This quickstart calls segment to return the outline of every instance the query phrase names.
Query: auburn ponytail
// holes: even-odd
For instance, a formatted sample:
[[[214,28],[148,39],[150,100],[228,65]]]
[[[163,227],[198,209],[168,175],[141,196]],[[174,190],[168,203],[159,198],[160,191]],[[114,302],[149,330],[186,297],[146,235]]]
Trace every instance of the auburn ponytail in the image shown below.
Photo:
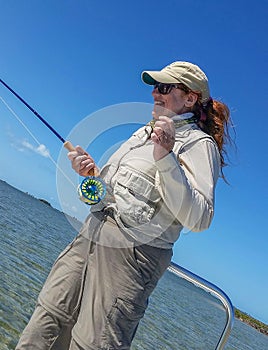
[[[221,174],[224,180],[226,180],[223,173],[223,167],[227,165],[225,158],[227,156],[226,145],[232,142],[229,131],[229,127],[231,122],[229,108],[223,103],[219,101],[215,100],[211,98],[206,104],[201,104],[201,96],[199,96],[198,100],[195,105],[193,111],[198,119],[197,125],[206,133],[213,137],[218,147],[220,153],[221,161]]]

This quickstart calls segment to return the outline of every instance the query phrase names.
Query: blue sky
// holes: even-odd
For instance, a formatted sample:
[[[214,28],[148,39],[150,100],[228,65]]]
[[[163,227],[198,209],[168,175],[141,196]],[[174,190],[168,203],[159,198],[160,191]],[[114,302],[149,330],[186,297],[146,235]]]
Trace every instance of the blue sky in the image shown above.
[[[237,152],[230,151],[231,165],[225,170],[230,186],[219,180],[216,193],[216,208],[214,220],[209,230],[202,233],[184,233],[175,245],[173,261],[214,283],[227,293],[235,306],[268,324],[267,296],[268,292],[267,268],[268,240],[266,223],[267,209],[267,129],[266,116],[267,94],[267,1],[184,1],[98,1],[66,0],[30,1],[0,0],[1,77],[41,114],[46,118],[63,137],[71,135],[81,120],[89,116],[83,140],[87,137],[92,141],[90,151],[99,159],[110,148],[129,136],[134,129],[151,118],[149,111],[148,115],[126,115],[126,123],[109,134],[105,134],[109,120],[93,113],[125,102],[130,108],[132,103],[152,104],[151,89],[140,81],[141,71],[147,69],[158,69],[176,60],[186,60],[200,65],[209,77],[212,96],[225,102],[230,108],[236,129]],[[46,199],[55,207],[59,207],[56,180],[56,167],[51,158],[56,162],[65,155],[61,142],[54,136],[17,100],[1,85],[0,95],[31,131],[34,139],[0,100],[0,178],[24,191]],[[99,140],[94,141],[96,130],[105,131]]]

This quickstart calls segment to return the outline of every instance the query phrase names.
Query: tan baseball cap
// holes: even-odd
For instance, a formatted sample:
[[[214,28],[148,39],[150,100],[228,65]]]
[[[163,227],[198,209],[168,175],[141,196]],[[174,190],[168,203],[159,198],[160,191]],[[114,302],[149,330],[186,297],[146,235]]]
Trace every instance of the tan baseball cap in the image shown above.
[[[182,83],[192,90],[201,92],[202,96],[202,103],[206,102],[210,97],[209,85],[208,84],[208,79],[204,72],[196,65],[188,62],[176,61],[165,67],[159,71],[142,71],[142,79],[146,84],[153,85],[158,82],[171,84],[178,83]]]

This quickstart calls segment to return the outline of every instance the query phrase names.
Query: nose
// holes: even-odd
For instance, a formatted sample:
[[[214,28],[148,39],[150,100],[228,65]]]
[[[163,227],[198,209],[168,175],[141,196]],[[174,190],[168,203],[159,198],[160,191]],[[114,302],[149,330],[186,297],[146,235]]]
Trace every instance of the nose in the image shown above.
[[[159,95],[160,94],[157,86],[154,85],[153,87],[152,94],[153,96],[157,94]]]

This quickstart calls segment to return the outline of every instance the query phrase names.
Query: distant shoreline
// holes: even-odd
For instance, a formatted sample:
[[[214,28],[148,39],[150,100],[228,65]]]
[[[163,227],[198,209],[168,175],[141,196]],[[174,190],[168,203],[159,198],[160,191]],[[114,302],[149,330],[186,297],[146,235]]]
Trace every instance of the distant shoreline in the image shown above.
[[[2,182],[18,191],[19,191],[43,203],[52,209],[62,213],[63,214],[67,217],[73,220],[79,224],[83,224],[82,223],[79,219],[74,216],[72,216],[64,212],[57,208],[53,207],[53,206],[50,202],[43,198],[38,198],[26,191],[26,192],[18,188],[13,185],[9,184],[7,181],[0,179],[0,182]]]
[[[52,206],[47,200],[40,198],[39,198],[40,201],[51,207],[54,209],[56,209],[52,207]]]
[[[260,321],[243,312],[236,308],[234,308],[235,316],[238,319],[242,322],[247,324],[255,329],[261,333],[268,336],[268,325],[267,325]]]

